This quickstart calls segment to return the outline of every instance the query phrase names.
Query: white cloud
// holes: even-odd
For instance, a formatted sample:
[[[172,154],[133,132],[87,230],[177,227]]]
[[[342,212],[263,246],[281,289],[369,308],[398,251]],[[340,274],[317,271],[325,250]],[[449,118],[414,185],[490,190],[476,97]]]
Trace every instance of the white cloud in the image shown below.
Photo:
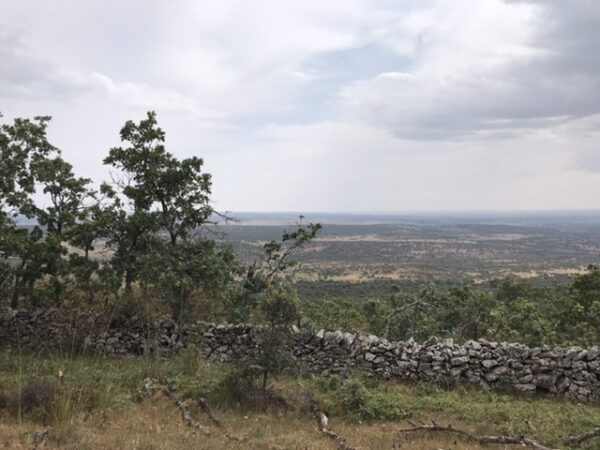
[[[588,208],[600,206],[594,194],[600,186],[598,136],[600,125],[600,61],[595,56],[600,45],[600,6],[590,1],[411,0],[257,1],[224,0],[219,2],[119,0],[77,2],[30,0],[0,0],[0,109],[7,117],[52,114],[55,118],[49,134],[83,175],[99,179],[107,175],[100,162],[109,148],[117,143],[119,127],[128,119],[140,119],[148,108],[157,110],[171,150],[180,156],[201,155],[214,176],[217,207],[239,210],[344,210]]]
[[[576,29],[582,18],[586,27],[600,29],[600,18],[589,20],[588,9],[599,10],[591,2],[575,1],[567,18],[567,24],[560,21],[563,8],[555,4],[535,5],[523,2],[510,4],[495,0],[487,0],[474,3],[467,1],[439,2],[430,10],[428,25],[419,30],[420,51],[414,53],[414,60],[406,72],[383,73],[370,80],[362,80],[346,86],[340,93],[340,108],[344,113],[390,129],[400,136],[440,139],[461,137],[498,130],[515,130],[553,126],[557,122],[600,112],[600,82],[597,71],[583,64],[592,54],[580,52],[574,57],[570,50],[589,45],[588,34]],[[556,33],[572,41],[570,46],[556,40]],[[600,32],[594,32],[596,47],[600,46]],[[566,36],[566,30],[579,32],[579,37]],[[568,61],[578,62],[569,66]]]

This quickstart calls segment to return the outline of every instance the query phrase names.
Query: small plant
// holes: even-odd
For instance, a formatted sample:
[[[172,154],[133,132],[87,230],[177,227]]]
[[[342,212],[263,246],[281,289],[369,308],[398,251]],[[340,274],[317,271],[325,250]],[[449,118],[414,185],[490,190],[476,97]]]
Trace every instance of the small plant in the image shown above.
[[[16,398],[12,399],[13,406],[11,409],[17,410],[19,409],[24,413],[43,412],[50,410],[57,396],[57,386],[56,381],[45,378],[39,378],[27,381],[22,387]]]

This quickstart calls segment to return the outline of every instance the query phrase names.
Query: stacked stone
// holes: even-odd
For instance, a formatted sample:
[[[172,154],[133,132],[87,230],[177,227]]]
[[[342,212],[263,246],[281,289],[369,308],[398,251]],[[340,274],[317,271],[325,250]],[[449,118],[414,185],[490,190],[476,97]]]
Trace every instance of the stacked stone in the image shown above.
[[[97,317],[94,315],[76,316],[55,308],[33,311],[13,310],[8,308],[0,310],[0,348],[9,348],[17,350],[42,352],[47,351],[69,350],[78,338],[77,331],[79,324],[82,329],[89,328],[90,324],[94,323]]]
[[[321,331],[297,330],[292,351],[301,364],[309,372],[323,375],[334,374],[347,375],[359,366],[380,377],[447,383],[464,382],[476,384],[486,389],[510,388],[525,393],[539,392],[560,395],[583,400],[600,399],[600,349],[596,347],[584,349],[578,347],[562,348],[541,347],[531,348],[521,344],[492,342],[482,339],[458,345],[451,339],[440,340],[432,338],[421,344],[413,340],[393,342],[371,335],[353,334],[340,331],[329,332]],[[209,357],[224,361],[231,360],[256,349],[256,336],[259,330],[247,325],[215,325],[205,324],[204,343]]]
[[[600,348],[592,347],[585,349],[579,347],[553,348],[548,346],[531,348],[521,344],[490,342],[482,339],[457,345],[451,339],[439,340],[434,337],[421,344],[413,340],[393,342],[371,335],[355,334],[339,331],[334,332],[301,330],[294,327],[294,342],[291,350],[306,372],[323,375],[333,374],[348,375],[358,367],[381,377],[446,383],[463,382],[476,384],[486,389],[510,388],[525,393],[543,392],[583,400],[600,399]],[[157,321],[151,324],[140,320],[131,320],[124,324],[110,326],[98,315],[79,315],[54,309],[31,312],[0,309],[0,348],[35,352],[72,350],[79,341],[83,350],[99,354],[118,355],[135,355],[153,353],[175,353],[185,346],[200,344],[207,357],[220,361],[234,361],[257,351],[260,327],[247,324],[230,325],[199,322],[180,329],[172,320]]]
[[[120,327],[110,327],[102,317],[96,314],[79,314],[58,309],[51,309],[31,311],[4,309],[0,311],[0,349],[10,349],[15,351],[54,352],[73,353],[77,351],[108,355],[137,355],[155,352],[168,352],[177,351],[183,347],[184,340],[181,332],[175,322],[169,320],[148,324],[135,318]]]
[[[212,324],[199,322],[191,326],[197,330],[201,330],[201,341],[206,357],[212,358],[222,362],[230,360],[239,359],[251,353],[255,352],[258,346],[256,336],[260,331],[260,327],[253,326],[248,324],[224,325],[226,324]]]

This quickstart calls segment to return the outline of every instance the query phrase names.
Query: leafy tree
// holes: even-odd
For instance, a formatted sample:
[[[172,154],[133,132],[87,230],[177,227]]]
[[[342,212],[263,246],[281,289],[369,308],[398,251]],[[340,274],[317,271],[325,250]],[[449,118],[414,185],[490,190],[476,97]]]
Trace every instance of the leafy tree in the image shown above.
[[[30,119],[15,119],[12,124],[1,124],[0,129],[0,200],[0,257],[2,269],[2,278],[3,292],[10,297],[10,304],[14,309],[19,306],[20,297],[28,291],[31,298],[35,281],[43,275],[44,244],[42,240],[43,232],[37,225],[29,229],[17,226],[15,219],[19,216],[31,219],[35,217],[36,209],[32,196],[36,191],[37,169],[50,155],[59,153],[57,149],[48,142],[46,134],[49,117],[43,116]],[[15,263],[10,263],[8,259],[14,259]],[[11,289],[6,287],[12,283]]]
[[[251,315],[264,325],[260,334],[257,354],[249,354],[241,365],[239,374],[247,379],[255,376],[257,371],[250,368],[256,368],[261,375],[263,396],[266,396],[268,379],[281,373],[291,365],[290,342],[292,335],[292,325],[299,320],[300,316],[297,305],[295,292],[285,277],[285,271],[295,264],[290,258],[315,237],[322,227],[320,224],[309,224],[305,226],[301,223],[302,215],[296,230],[284,232],[280,241],[270,241],[263,246],[264,258],[261,262],[255,261],[247,268],[245,279],[240,288],[233,292],[230,305],[232,318],[247,320]]]
[[[230,247],[226,246],[220,246],[213,240],[200,238],[183,240],[175,245],[164,239],[157,237],[142,260],[142,280],[146,283],[153,286],[157,295],[161,297],[170,308],[172,318],[179,323],[183,322],[185,317],[193,306],[190,302],[194,295],[202,294],[208,296],[214,301],[225,302],[226,286],[233,281],[234,269],[237,263]]]
[[[589,265],[587,273],[575,276],[569,291],[568,299],[571,301],[560,303],[561,308],[557,308],[559,312],[558,323],[559,330],[571,340],[578,340],[585,344],[597,343],[600,338],[600,268],[595,265]]]
[[[258,353],[255,358],[254,363],[262,370],[262,391],[266,393],[269,377],[281,374],[293,364],[293,356],[289,347],[293,336],[292,325],[299,320],[299,313],[295,299],[295,293],[289,285],[271,284],[266,290],[259,305],[260,313],[264,320],[264,327],[259,339]]]
[[[297,263],[290,258],[297,253],[308,243],[313,240],[322,228],[321,224],[309,224],[305,226],[301,223],[304,217],[300,215],[300,221],[296,229],[284,232],[280,241],[273,240],[263,245],[263,260],[255,260],[247,267],[241,287],[230,295],[229,319],[234,322],[244,322],[248,320],[260,302],[263,294],[271,284],[281,282],[285,272]]]
[[[42,192],[49,197],[49,205],[45,208],[35,208],[38,223],[44,227],[46,232],[45,245],[46,274],[48,278],[47,282],[51,296],[56,306],[60,306],[67,279],[70,272],[69,261],[65,258],[69,250],[62,244],[68,241],[72,233],[77,230],[77,226],[87,216],[87,207],[85,203],[92,193],[88,186],[92,180],[76,177],[72,169],[72,165],[57,156],[53,158],[46,158],[39,161],[35,168],[35,177],[42,187]],[[77,261],[77,258],[71,260]]]
[[[205,238],[199,234],[199,229],[208,224],[214,211],[210,204],[211,175],[202,171],[203,163],[202,159],[195,157],[180,160],[164,149],[165,133],[158,125],[155,112],[149,112],[146,118],[138,123],[128,121],[122,129],[120,135],[126,146],[112,148],[104,162],[121,171],[125,179],[117,183],[119,193],[105,186],[104,190],[113,201],[110,211],[113,225],[109,232],[109,245],[115,245],[115,255],[112,263],[116,270],[124,273],[126,292],[130,294],[132,283],[137,280],[142,280],[156,289],[167,301],[171,308],[173,318],[181,322],[193,293],[198,289],[217,291],[231,280],[233,257],[230,249],[220,248],[211,240]],[[167,241],[161,238],[164,234],[168,237]]]
[[[175,245],[178,239],[187,239],[199,227],[205,225],[214,211],[210,205],[211,183],[211,175],[202,171],[203,162],[201,158],[193,157],[179,160],[165,150],[164,144],[165,132],[157,126],[156,113],[149,112],[146,119],[137,124],[128,121],[121,131],[121,139],[130,145],[126,147],[118,147],[111,149],[105,163],[122,170],[128,177],[129,182],[123,189],[123,194],[133,202],[135,212],[140,210],[154,212],[159,224],[168,233],[171,244]]]
[[[0,179],[0,218],[5,224],[7,218],[13,218],[20,214],[32,218],[34,211],[34,204],[31,197],[36,188],[35,167],[51,154],[56,153],[57,149],[48,142],[46,134],[48,123],[51,117],[41,116],[32,120],[16,118],[12,124],[1,124],[0,130]]]

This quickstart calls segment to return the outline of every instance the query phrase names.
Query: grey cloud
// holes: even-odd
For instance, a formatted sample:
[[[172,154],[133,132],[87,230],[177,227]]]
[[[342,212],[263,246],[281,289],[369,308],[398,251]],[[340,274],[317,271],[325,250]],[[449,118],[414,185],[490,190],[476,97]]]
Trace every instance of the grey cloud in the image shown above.
[[[23,43],[23,38],[19,34],[5,30],[0,24],[0,66],[0,97],[7,98],[13,98],[35,99],[70,96],[81,92],[83,88],[65,74],[61,74],[55,67],[30,55]]]
[[[596,55],[600,54],[600,4],[596,2],[578,0],[571,2],[540,2],[536,7],[536,16],[532,23],[535,27],[531,42],[527,43],[533,53],[508,58],[506,63],[490,67],[473,65],[467,70],[428,76],[426,62],[421,72],[395,73],[385,74],[368,81],[351,84],[341,91],[340,107],[350,115],[390,129],[398,136],[420,139],[462,138],[474,134],[500,135],[524,129],[549,127],[561,122],[591,115],[600,112],[600,60]]]

